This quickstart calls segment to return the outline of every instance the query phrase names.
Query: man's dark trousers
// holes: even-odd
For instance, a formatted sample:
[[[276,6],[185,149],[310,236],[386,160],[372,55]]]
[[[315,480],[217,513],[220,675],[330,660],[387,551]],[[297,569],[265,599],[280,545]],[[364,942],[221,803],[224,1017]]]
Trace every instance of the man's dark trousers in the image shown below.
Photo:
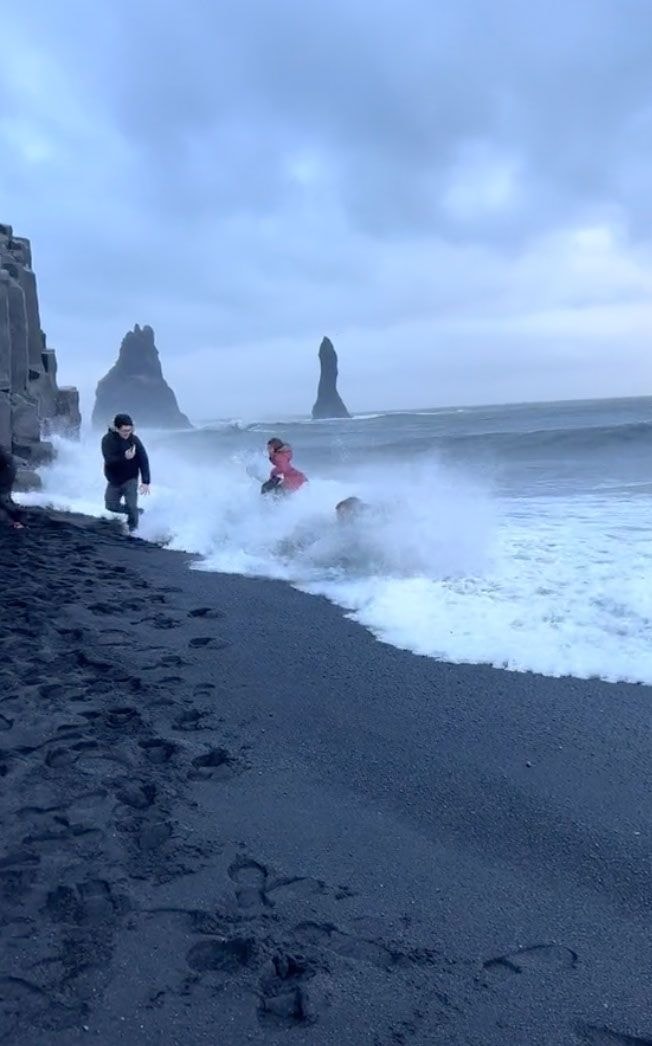
[[[107,510],[127,516],[127,521],[130,532],[136,530],[138,525],[138,479],[131,479],[119,485],[108,483],[105,496],[105,505]]]

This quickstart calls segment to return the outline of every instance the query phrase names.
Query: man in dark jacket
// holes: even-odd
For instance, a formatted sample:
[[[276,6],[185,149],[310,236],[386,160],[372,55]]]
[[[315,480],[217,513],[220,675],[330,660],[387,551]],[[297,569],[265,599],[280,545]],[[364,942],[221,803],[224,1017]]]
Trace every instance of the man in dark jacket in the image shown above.
[[[8,524],[17,529],[23,529],[22,514],[12,498],[12,491],[16,476],[16,469],[11,453],[0,445],[0,524]]]
[[[102,439],[102,452],[104,460],[104,471],[107,481],[105,504],[108,511],[126,515],[129,532],[136,531],[138,524],[138,493],[149,494],[150,486],[150,473],[148,457],[142,442],[134,433],[134,426],[131,417],[126,414],[118,414],[114,420],[114,424]],[[141,481],[140,489],[138,485],[139,473]]]

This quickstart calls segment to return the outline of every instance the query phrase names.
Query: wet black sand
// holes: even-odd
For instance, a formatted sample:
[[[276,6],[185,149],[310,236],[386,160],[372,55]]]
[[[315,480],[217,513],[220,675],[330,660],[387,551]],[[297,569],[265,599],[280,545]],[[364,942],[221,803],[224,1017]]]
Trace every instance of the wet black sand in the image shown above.
[[[551,679],[435,663],[383,646],[332,607],[279,584],[190,572],[187,558],[121,538],[107,525],[37,513],[26,533],[0,532],[0,832],[0,1041],[24,1045],[113,1044],[425,1044],[633,1046],[652,1042],[652,694],[648,688]]]

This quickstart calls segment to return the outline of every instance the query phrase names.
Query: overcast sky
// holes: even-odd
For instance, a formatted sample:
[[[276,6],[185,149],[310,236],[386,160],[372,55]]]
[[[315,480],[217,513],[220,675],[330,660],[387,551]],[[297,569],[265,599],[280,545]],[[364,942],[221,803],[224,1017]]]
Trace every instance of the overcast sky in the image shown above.
[[[32,239],[44,329],[59,355],[61,378],[89,393],[114,360],[122,335],[136,322],[153,325],[165,372],[184,409],[196,417],[252,417],[309,411],[315,396],[319,339],[328,333],[340,354],[341,392],[352,410],[652,392],[652,1],[632,0],[265,0],[36,0],[21,4],[3,5],[0,75],[0,219]]]

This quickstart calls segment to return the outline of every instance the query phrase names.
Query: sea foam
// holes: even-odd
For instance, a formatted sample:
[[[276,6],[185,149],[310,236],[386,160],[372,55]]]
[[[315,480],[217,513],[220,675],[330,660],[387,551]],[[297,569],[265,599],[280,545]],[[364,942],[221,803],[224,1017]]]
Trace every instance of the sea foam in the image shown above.
[[[309,593],[325,595],[383,641],[416,653],[453,662],[485,663],[513,670],[652,683],[652,590],[647,582],[652,566],[648,498],[615,499],[593,494],[580,497],[527,497],[499,495],[462,468],[445,467],[434,458],[344,464],[335,479],[332,470],[311,469],[310,483],[293,497],[278,500],[260,497],[259,482],[269,468],[263,454],[250,446],[220,454],[220,431],[211,434],[216,451],[198,460],[184,440],[147,435],[154,480],[139,536],[199,556],[195,569],[282,579]],[[57,462],[43,473],[44,490],[23,500],[102,516],[104,484],[96,439],[60,444]],[[357,522],[339,524],[333,507],[350,494],[360,497],[371,507]]]

